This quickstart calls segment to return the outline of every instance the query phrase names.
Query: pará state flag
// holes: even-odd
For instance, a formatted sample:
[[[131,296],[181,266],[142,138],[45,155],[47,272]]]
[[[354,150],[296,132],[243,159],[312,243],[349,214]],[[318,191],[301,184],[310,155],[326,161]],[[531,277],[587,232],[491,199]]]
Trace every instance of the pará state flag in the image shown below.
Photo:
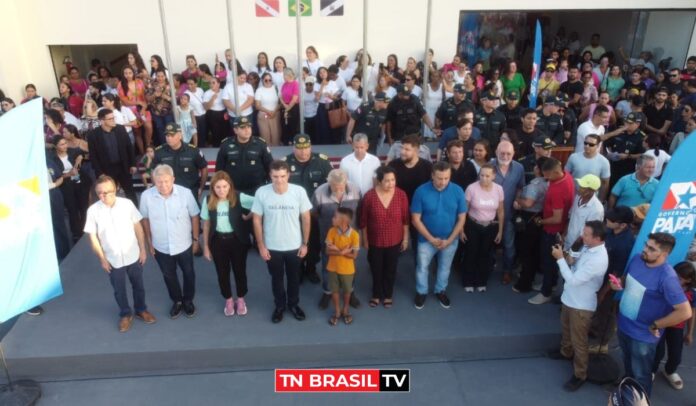
[[[0,323],[62,294],[62,290],[53,236],[48,185],[48,178],[43,131],[43,112],[42,99],[38,98],[13,109],[0,117],[0,142],[13,148],[3,148],[0,153],[0,265]]]
[[[280,14],[280,0],[255,0],[255,13],[257,17],[278,17]]]

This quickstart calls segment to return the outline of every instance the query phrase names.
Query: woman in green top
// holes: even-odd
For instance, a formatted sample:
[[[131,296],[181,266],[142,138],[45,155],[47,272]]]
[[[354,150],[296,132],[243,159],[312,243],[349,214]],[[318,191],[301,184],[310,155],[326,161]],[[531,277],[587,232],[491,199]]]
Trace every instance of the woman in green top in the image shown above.
[[[621,77],[621,68],[617,65],[613,65],[610,70],[610,74],[605,77],[601,84],[601,90],[607,91],[610,97],[611,102],[614,103],[617,101],[620,95],[621,91],[625,84],[625,80]]]
[[[249,225],[250,214],[243,214],[242,209],[250,209],[253,202],[253,196],[238,193],[229,175],[223,171],[217,171],[211,179],[211,194],[203,200],[200,216],[203,221],[204,254],[205,258],[214,262],[221,294],[226,300],[224,310],[225,316],[232,316],[236,312],[240,315],[247,315],[247,309],[244,297],[247,292],[246,262],[248,250],[250,246],[250,230]],[[232,293],[230,278],[230,266],[234,274],[237,296],[236,303]]]
[[[522,75],[517,72],[517,65],[515,61],[509,61],[505,70],[505,74],[500,79],[502,83],[504,90],[503,94],[507,94],[511,90],[517,91],[520,96],[523,95],[526,88],[526,84]]]

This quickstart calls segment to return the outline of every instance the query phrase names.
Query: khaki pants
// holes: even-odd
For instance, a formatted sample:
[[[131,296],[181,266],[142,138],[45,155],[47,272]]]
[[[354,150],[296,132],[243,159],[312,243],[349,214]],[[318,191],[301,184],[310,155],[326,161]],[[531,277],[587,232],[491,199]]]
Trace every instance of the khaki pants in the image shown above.
[[[574,373],[576,377],[583,380],[587,378],[588,356],[588,335],[594,311],[581,310],[562,305],[561,316],[562,334],[560,350],[564,356],[573,358]]]
[[[276,112],[275,118],[269,118],[266,113],[259,111],[257,117],[257,123],[259,130],[259,134],[266,142],[268,146],[279,146],[281,141],[280,112]]]

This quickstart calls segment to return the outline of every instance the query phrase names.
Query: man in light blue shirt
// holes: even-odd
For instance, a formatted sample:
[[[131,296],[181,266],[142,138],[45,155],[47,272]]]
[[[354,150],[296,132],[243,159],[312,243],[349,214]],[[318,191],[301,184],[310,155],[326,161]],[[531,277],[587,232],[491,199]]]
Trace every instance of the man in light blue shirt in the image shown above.
[[[284,161],[273,161],[270,166],[270,176],[272,183],[261,187],[256,191],[252,207],[254,231],[260,255],[267,264],[272,280],[272,286],[275,303],[275,309],[272,315],[272,323],[281,322],[286,306],[297,320],[305,320],[305,314],[299,306],[299,272],[301,259],[306,256],[310,229],[310,210],[312,206],[305,190],[300,186],[289,183],[290,166]],[[283,282],[287,274],[287,291]]]
[[[193,264],[193,252],[200,250],[198,241],[200,221],[198,204],[189,189],[174,184],[174,173],[171,166],[164,164],[158,166],[151,172],[156,188],[150,188],[141,194],[140,211],[143,217],[143,225],[149,246],[150,253],[154,256],[162,272],[169,295],[173,303],[170,313],[171,319],[175,319],[181,314],[182,308],[188,318],[195,316],[193,300],[195,293],[195,274]],[[183,293],[176,270],[178,265],[181,269],[183,276]]]
[[[651,202],[656,191],[659,182],[653,176],[656,165],[656,161],[654,157],[649,155],[641,155],[638,159],[636,165],[636,171],[619,179],[612,189],[608,202],[609,208],[620,206],[634,207]]]

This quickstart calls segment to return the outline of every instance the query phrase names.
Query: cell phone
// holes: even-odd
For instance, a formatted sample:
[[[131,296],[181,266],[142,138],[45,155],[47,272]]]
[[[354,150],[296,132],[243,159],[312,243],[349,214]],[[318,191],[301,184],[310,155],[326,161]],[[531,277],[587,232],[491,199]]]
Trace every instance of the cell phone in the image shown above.
[[[622,284],[620,279],[614,275],[612,274],[608,274],[608,276],[611,282],[615,285],[619,287],[622,287]]]

